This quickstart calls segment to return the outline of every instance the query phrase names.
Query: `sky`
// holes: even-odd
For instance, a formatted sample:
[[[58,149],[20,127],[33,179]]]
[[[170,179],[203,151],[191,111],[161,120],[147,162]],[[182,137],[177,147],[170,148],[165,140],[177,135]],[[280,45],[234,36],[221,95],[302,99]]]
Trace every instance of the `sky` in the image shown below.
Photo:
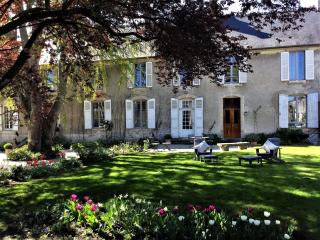
[[[302,6],[305,7],[309,7],[313,6],[318,7],[318,0],[300,0]],[[237,0],[235,1],[236,3],[232,6],[231,10],[232,8],[232,11],[236,11],[239,7],[238,2],[237,4]]]

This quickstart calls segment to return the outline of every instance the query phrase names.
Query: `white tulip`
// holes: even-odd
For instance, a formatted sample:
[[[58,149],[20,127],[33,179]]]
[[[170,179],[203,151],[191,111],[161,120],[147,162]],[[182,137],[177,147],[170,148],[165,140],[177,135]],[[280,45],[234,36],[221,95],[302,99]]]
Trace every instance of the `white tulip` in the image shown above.
[[[234,226],[238,223],[236,221],[232,221],[232,226]]]
[[[258,226],[260,225],[260,220],[255,220],[254,223],[257,227]]]
[[[270,216],[270,212],[264,211],[264,215],[265,217],[269,217]]]
[[[271,221],[269,220],[264,220],[265,225],[270,225]]]
[[[280,220],[276,220],[275,223],[278,225],[280,225]]]
[[[168,209],[167,207],[166,207],[164,207],[164,211],[166,211],[167,213]]]
[[[284,238],[286,239],[290,239],[290,236],[288,234],[284,234]]]
[[[178,219],[179,221],[183,221],[184,220],[184,216],[179,216]]]
[[[243,215],[240,217],[242,221],[246,221],[247,220],[247,216]]]
[[[209,224],[212,225],[214,225],[215,221],[213,220],[209,220]]]
[[[250,218],[249,219],[249,223],[252,224],[254,223],[254,219]]]

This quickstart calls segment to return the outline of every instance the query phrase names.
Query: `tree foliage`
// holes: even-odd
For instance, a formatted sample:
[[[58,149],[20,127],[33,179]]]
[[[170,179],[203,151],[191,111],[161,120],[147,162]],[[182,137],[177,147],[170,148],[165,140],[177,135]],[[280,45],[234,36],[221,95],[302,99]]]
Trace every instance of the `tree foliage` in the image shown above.
[[[224,23],[230,16],[237,15],[241,17],[247,17],[258,30],[270,24],[273,31],[282,31],[300,27],[295,20],[301,20],[308,9],[301,8],[299,1],[293,0],[240,0],[240,13],[235,13],[228,11],[234,0],[187,0],[183,1],[169,0],[113,0],[109,1],[101,0],[27,0],[25,5],[30,7],[25,8],[22,0],[2,0],[0,7],[0,17],[1,21],[0,34],[1,51],[6,51],[6,38],[13,42],[14,31],[24,26],[32,26],[33,30],[28,39],[23,45],[21,50],[14,49],[11,61],[6,62],[6,67],[1,68],[0,90],[7,86],[15,78],[31,55],[31,50],[36,43],[45,48],[46,43],[45,39],[51,39],[62,40],[68,49],[68,53],[65,57],[66,64],[77,59],[78,63],[83,63],[92,60],[94,53],[93,49],[102,49],[106,50],[127,43],[149,42],[151,48],[161,62],[158,76],[161,84],[165,84],[177,74],[173,70],[183,69],[187,78],[191,79],[203,75],[209,75],[213,81],[218,81],[216,77],[223,73],[228,65],[226,58],[234,56],[243,71],[250,71],[250,66],[246,64],[250,56],[249,47],[241,44],[244,37],[240,35],[230,35],[230,28]],[[281,21],[281,26],[274,23]],[[37,42],[42,37],[41,43]]]

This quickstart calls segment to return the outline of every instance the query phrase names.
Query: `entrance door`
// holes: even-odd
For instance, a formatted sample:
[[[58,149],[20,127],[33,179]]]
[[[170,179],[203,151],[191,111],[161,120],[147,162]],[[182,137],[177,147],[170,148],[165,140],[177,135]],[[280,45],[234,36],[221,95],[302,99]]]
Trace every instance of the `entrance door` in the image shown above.
[[[179,136],[182,137],[186,137],[193,136],[194,134],[193,117],[194,119],[193,104],[193,100],[182,100],[180,101],[179,122],[179,126],[180,124],[179,131]]]
[[[225,98],[223,102],[224,122],[224,138],[240,138],[241,136],[241,123],[240,98]]]

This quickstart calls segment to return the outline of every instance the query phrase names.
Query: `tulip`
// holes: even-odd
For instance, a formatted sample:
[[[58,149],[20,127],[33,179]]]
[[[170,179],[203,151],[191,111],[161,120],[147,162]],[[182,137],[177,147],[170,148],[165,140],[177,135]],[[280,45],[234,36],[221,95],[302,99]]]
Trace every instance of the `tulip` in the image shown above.
[[[253,224],[255,220],[251,218],[249,218],[249,223],[252,224]]]
[[[284,234],[284,238],[286,239],[290,239],[290,236],[288,234]]]
[[[276,220],[275,223],[278,225],[280,225],[280,220]]]
[[[232,226],[234,226],[238,223],[236,221],[232,221]]]
[[[243,215],[240,217],[242,221],[246,221],[247,220],[247,216]]]
[[[264,220],[265,225],[270,225],[271,223],[271,221],[269,220]]]
[[[213,220],[209,220],[209,225],[214,225],[215,221]]]
[[[179,221],[183,221],[185,218],[184,216],[179,216],[178,219]]]
[[[260,220],[255,220],[254,223],[257,227],[258,226],[260,225]]]
[[[270,216],[270,212],[264,211],[264,215],[265,217],[269,217]]]

